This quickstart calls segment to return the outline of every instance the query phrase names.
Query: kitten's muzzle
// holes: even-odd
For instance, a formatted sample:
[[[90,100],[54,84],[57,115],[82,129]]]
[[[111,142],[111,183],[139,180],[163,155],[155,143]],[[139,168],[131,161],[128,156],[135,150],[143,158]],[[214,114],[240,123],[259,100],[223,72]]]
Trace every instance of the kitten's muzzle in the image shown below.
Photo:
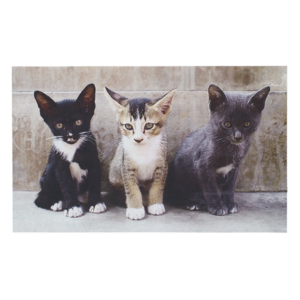
[[[234,134],[234,142],[238,143],[242,142],[243,138],[243,137],[240,131],[236,131]]]
[[[240,142],[242,141],[243,137],[235,137],[235,141],[239,143]]]
[[[73,137],[65,137],[64,139],[64,143],[65,142],[69,144],[73,144],[77,142],[79,140]]]
[[[231,144],[237,145],[241,144],[244,140],[242,137],[237,139],[235,138],[230,140]]]

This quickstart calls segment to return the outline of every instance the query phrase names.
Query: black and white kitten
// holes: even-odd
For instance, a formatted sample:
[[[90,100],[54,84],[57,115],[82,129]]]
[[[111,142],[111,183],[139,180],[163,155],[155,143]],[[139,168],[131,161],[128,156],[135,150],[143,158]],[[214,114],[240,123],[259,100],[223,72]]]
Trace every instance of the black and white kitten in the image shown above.
[[[40,180],[41,189],[34,203],[39,207],[56,211],[65,209],[65,215],[69,217],[78,217],[84,214],[80,206],[78,200],[82,199],[82,194],[88,191],[88,203],[90,212],[99,213],[105,211],[106,207],[104,203],[102,203],[100,190],[101,170],[100,162],[98,156],[95,138],[90,130],[90,124],[95,108],[95,88],[94,84],[88,84],[80,94],[76,100],[63,100],[55,103],[50,97],[39,91],[34,91],[34,96],[40,109],[40,114],[53,133],[51,150],[46,168]]]
[[[236,213],[238,210],[238,204],[234,202],[234,196],[235,188],[239,167],[249,148],[250,142],[250,137],[256,130],[260,122],[263,108],[271,87],[267,86],[255,93],[248,94],[233,92],[223,92],[218,86],[211,84],[208,89],[209,99],[209,108],[211,116],[210,122],[205,126],[199,130],[192,133],[186,137],[178,149],[169,173],[168,181],[170,186],[169,190],[172,195],[173,203],[182,204],[189,210],[207,209],[210,214],[217,215],[225,215],[228,213]]]

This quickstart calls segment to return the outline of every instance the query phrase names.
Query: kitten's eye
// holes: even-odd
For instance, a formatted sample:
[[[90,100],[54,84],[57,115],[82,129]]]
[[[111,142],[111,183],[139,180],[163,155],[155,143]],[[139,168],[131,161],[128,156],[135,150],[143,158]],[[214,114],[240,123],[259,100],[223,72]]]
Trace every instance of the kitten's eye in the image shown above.
[[[232,127],[231,123],[229,122],[225,122],[224,125],[228,128]]]
[[[82,124],[82,121],[80,120],[78,120],[74,123],[78,126]]]
[[[247,127],[249,127],[251,123],[249,122],[245,122],[244,126]]]
[[[63,127],[62,123],[57,123],[56,126],[57,129],[61,129]]]
[[[133,126],[132,125],[127,123],[126,125],[125,123],[125,128],[128,130],[132,130],[133,128]]]
[[[151,123],[146,123],[145,125],[145,129],[149,130],[149,129],[153,128],[153,125],[155,124]]]

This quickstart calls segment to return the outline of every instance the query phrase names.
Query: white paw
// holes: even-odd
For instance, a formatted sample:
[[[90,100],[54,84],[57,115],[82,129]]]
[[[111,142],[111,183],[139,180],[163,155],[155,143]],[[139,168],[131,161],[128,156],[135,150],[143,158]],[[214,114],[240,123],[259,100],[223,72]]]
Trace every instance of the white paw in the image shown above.
[[[60,202],[54,204],[51,206],[51,210],[56,211],[61,211],[63,208],[62,201],[58,201]]]
[[[164,213],[165,212],[165,208],[163,204],[159,204],[158,203],[148,206],[148,213],[151,214],[156,215],[160,215]]]
[[[237,213],[239,209],[239,207],[237,203],[235,203],[231,204],[228,208],[228,212],[231,213]]]
[[[89,212],[98,213],[104,212],[106,210],[106,206],[105,203],[97,203],[95,207],[93,206],[90,207]]]
[[[145,210],[143,206],[142,208],[127,208],[126,213],[126,217],[128,217],[130,219],[134,220],[138,220],[144,218],[145,214]]]
[[[70,217],[78,217],[82,215],[83,215],[83,211],[81,207],[77,207],[75,206],[69,209],[64,211],[65,215],[65,216]]]
[[[193,205],[188,205],[187,204],[186,209],[193,211],[194,210],[198,210],[196,211],[200,210],[200,206],[199,205],[195,205],[191,204]]]

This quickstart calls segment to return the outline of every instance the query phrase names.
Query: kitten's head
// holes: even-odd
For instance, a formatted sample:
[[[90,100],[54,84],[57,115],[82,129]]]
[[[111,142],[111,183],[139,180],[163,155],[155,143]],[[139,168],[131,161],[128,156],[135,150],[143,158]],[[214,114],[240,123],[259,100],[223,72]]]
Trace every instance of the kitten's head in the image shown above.
[[[116,93],[105,87],[104,91],[107,97],[112,104],[117,114],[117,121],[122,135],[130,139],[134,144],[139,145],[146,144],[148,140],[160,134],[164,123],[166,120],[171,110],[172,100],[177,89],[172,90],[160,98],[152,100],[147,98],[137,98],[129,99]]]
[[[91,119],[94,113],[95,105],[95,92],[96,90],[94,84],[88,84],[80,94],[76,100],[64,100],[56,102],[52,100],[49,96],[39,91],[35,91],[34,95],[40,110],[40,114],[51,130],[54,136],[69,144],[74,144],[81,138],[83,134],[89,131]]]
[[[224,140],[228,140],[232,144],[239,144],[246,140],[257,128],[261,119],[261,113],[264,108],[266,99],[270,91],[269,85],[254,93],[247,94],[236,92],[223,92],[218,86],[211,84],[208,89],[209,97],[209,107],[211,114],[211,119],[214,130],[219,137],[224,137]]]

